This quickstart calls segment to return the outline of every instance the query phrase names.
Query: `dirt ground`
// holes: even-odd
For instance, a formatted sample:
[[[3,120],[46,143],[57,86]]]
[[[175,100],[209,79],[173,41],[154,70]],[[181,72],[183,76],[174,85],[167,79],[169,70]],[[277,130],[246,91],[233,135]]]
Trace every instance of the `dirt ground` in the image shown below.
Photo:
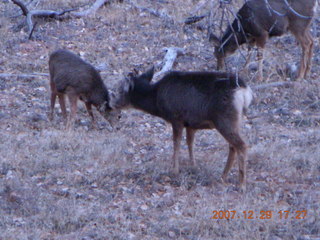
[[[161,119],[136,110],[124,110],[119,129],[112,131],[108,123],[95,111],[98,121],[98,129],[90,129],[90,119],[83,104],[79,104],[78,118],[73,131],[65,131],[60,109],[57,104],[54,122],[48,121],[49,97],[48,56],[54,49],[63,48],[73,51],[99,69],[106,84],[110,90],[114,89],[129,71],[135,68],[142,71],[153,65],[160,71],[165,53],[163,49],[172,46],[184,48],[185,54],[177,58],[173,69],[188,71],[211,71],[216,69],[213,44],[208,41],[208,17],[192,25],[185,25],[184,20],[189,16],[206,14],[211,7],[198,0],[146,0],[132,1],[109,1],[94,14],[87,17],[77,18],[67,14],[60,19],[39,19],[31,40],[28,40],[28,28],[18,6],[7,0],[0,1],[0,219],[0,240],[19,239],[187,239],[210,239],[243,240],[247,239],[290,240],[320,239],[320,80],[320,9],[310,29],[314,39],[313,65],[309,78],[293,82],[285,73],[287,68],[298,66],[301,49],[291,34],[268,40],[264,65],[264,82],[256,81],[254,55],[249,64],[249,73],[239,72],[255,91],[255,98],[244,121],[242,132],[249,146],[247,166],[247,190],[244,194],[238,188],[238,169],[234,167],[228,177],[228,185],[223,185],[220,179],[228,153],[228,143],[214,130],[205,130],[197,132],[195,143],[195,157],[199,164],[199,169],[190,168],[185,140],[182,145],[180,162],[183,169],[177,177],[171,174],[172,134],[170,125]],[[82,0],[70,1],[29,1],[28,8],[33,9],[63,10],[77,7],[90,2]],[[247,53],[244,47],[227,60],[230,70],[241,70]],[[268,87],[258,90],[257,86],[273,82],[290,82],[290,86]],[[219,23],[223,9],[215,8],[215,33],[220,34]],[[244,1],[235,0],[227,7],[235,12]],[[145,11],[142,7],[156,11],[158,15]],[[87,4],[79,10],[87,9]]]

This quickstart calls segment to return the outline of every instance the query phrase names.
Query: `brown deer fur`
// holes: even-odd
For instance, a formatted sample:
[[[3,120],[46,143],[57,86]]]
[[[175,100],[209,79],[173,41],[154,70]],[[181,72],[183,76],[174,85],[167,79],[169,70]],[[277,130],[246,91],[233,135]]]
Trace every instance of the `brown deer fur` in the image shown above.
[[[229,144],[229,153],[226,165],[221,179],[225,180],[228,172],[232,166],[236,157],[238,156],[240,185],[244,185],[246,176],[245,171],[245,164],[247,157],[247,147],[240,135],[240,129],[243,112],[247,109],[252,99],[252,90],[245,84],[243,80],[232,74],[217,72],[172,72],[166,75],[160,80],[152,85],[150,82],[153,76],[153,68],[145,73],[138,76],[132,75],[122,84],[115,100],[114,106],[118,108],[123,108],[129,106],[139,109],[148,113],[162,118],[171,123],[173,131],[173,141],[174,145],[173,162],[173,168],[175,173],[179,172],[179,152],[183,129],[186,128],[187,140],[190,160],[193,165],[197,165],[193,155],[193,144],[195,132],[200,129],[217,129],[222,136],[226,139]]]
[[[66,50],[57,50],[50,55],[49,62],[51,96],[51,105],[50,118],[52,121],[56,97],[58,97],[64,119],[66,120],[67,114],[65,100],[65,95],[68,96],[70,104],[70,115],[67,124],[67,128],[69,128],[73,125],[77,108],[77,99],[84,101],[85,105],[90,116],[91,116],[93,125],[95,124],[92,108],[93,104],[101,114],[109,121],[111,125],[115,124],[120,117],[120,111],[118,110],[113,111],[113,108],[110,104],[110,99],[108,91],[101,78],[100,75],[93,66],[83,60],[78,56]]]
[[[221,39],[212,34],[209,39],[215,42],[215,54],[217,61],[217,66],[218,70],[224,68],[225,57],[235,52],[239,46],[245,43],[257,46],[259,50],[257,56],[259,62],[258,79],[262,79],[262,72],[263,50],[269,37],[280,36],[290,31],[299,43],[302,49],[300,66],[297,78],[305,78],[310,70],[311,66],[311,60],[313,53],[313,39],[310,33],[310,26],[312,18],[314,15],[317,3],[316,0],[247,0],[238,12],[236,17],[231,26],[228,27]]]

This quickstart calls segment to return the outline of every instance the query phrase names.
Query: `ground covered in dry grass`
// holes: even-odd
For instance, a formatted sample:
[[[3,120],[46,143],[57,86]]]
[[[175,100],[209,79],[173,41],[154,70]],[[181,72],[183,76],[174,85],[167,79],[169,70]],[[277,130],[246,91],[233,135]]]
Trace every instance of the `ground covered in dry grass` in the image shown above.
[[[183,144],[181,162],[183,170],[177,177],[170,173],[172,148],[170,127],[162,120],[135,110],[124,111],[120,131],[110,131],[110,126],[100,117],[98,130],[91,129],[89,118],[82,105],[79,111],[77,124],[73,131],[66,132],[62,123],[61,113],[58,109],[54,122],[49,122],[47,116],[49,107],[48,74],[48,54],[56,48],[65,48],[76,52],[99,69],[108,87],[112,89],[133,68],[144,70],[153,63],[160,68],[164,53],[162,48],[172,46],[183,47],[187,54],[178,58],[174,68],[180,70],[214,70],[216,65],[213,55],[213,47],[208,41],[205,20],[189,26],[183,24],[184,18],[207,11],[205,7],[194,13],[199,1],[190,0],[184,1],[140,0],[137,5],[155,9],[170,18],[158,17],[133,7],[128,1],[111,1],[100,9],[92,16],[84,18],[65,18],[61,20],[39,20],[32,41],[27,40],[28,35],[23,16],[19,15],[18,7],[10,1],[1,1],[0,6],[0,161],[0,239],[193,239],[224,239],[228,240],[259,239],[273,240],[288,239],[320,239],[320,99],[320,54],[319,39],[320,33],[319,16],[312,25],[312,33],[315,38],[315,47],[312,71],[309,78],[293,83],[291,87],[267,88],[255,92],[255,99],[244,122],[243,132],[250,146],[247,167],[248,181],[246,193],[241,193],[237,187],[238,172],[235,167],[229,175],[227,187],[219,181],[227,158],[227,144],[216,131],[199,131],[196,136],[195,157],[200,164],[200,169],[191,169],[188,165],[186,144]],[[298,63],[300,50],[292,36],[288,35],[268,42],[264,72],[265,82],[292,81],[284,75],[286,67]],[[76,7],[88,1],[55,1],[31,1],[30,8],[59,10]],[[255,80],[254,62],[248,74],[248,84],[253,87],[261,84]],[[245,61],[238,53],[228,60],[232,69]],[[216,219],[215,211],[224,211],[230,214],[230,219]],[[241,1],[236,1],[233,6],[238,6]]]

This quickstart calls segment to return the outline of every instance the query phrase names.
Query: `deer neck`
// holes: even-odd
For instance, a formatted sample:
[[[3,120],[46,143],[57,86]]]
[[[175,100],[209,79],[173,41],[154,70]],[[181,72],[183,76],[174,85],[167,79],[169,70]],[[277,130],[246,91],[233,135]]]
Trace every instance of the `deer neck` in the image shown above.
[[[131,102],[134,107],[141,110],[153,115],[157,115],[158,111],[158,109],[156,103],[156,95],[157,97],[156,89],[151,85],[145,85],[143,86],[139,86],[138,90],[135,90],[131,95]]]

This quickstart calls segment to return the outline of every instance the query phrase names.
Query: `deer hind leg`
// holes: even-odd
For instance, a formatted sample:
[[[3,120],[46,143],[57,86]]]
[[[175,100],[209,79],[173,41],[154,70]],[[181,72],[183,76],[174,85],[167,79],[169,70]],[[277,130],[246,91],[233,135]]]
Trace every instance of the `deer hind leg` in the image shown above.
[[[76,95],[72,94],[68,94],[68,96],[70,104],[70,113],[69,118],[67,122],[67,128],[68,130],[72,128],[70,127],[73,127],[75,121],[75,117],[77,109],[77,99],[78,97]]]
[[[228,142],[230,147],[229,148],[229,154],[226,166],[221,179],[225,180],[226,176],[232,165],[237,154],[238,159],[239,173],[239,181],[241,188],[245,190],[246,180],[246,166],[245,166],[247,158],[247,147],[245,143],[241,137],[239,133],[239,121],[235,122],[232,120],[222,119],[221,117],[221,122],[215,124],[216,128]]]
[[[306,70],[304,76],[306,78],[308,73],[310,72],[312,64],[313,50],[314,45],[314,41],[312,36],[310,32],[311,31],[307,31],[306,35],[308,39],[309,43],[309,47],[308,51],[307,62]]]
[[[264,48],[258,48],[257,53],[258,69],[258,75],[257,77],[258,81],[262,81],[263,79],[263,68],[264,52]]]
[[[258,81],[262,81],[263,79],[263,68],[264,52],[264,48],[266,43],[268,39],[268,32],[264,31],[266,32],[261,33],[261,35],[260,37],[256,39],[257,52],[258,70],[258,75],[257,77]]]
[[[173,143],[174,147],[173,160],[174,161],[173,165],[173,169],[174,173],[178,174],[179,172],[179,154],[181,143],[183,127],[183,125],[178,123],[176,124],[173,123],[172,125],[173,133]]]
[[[193,150],[193,146],[194,138],[196,130],[191,128],[186,128],[186,132],[187,142],[189,154],[189,158],[192,165],[195,166],[197,165],[195,160],[194,157]]]
[[[237,153],[235,148],[231,145],[229,145],[229,152],[227,162],[222,175],[222,180],[225,184],[226,182],[227,175],[229,171],[232,167],[233,166],[236,155],[236,153]]]
[[[246,75],[249,75],[249,67],[248,65],[250,61],[252,54],[253,50],[252,52],[252,47],[250,46],[248,46],[247,55],[246,60],[244,61],[246,61],[243,67],[243,70]]]
[[[235,150],[238,157],[239,177],[239,182],[242,189],[245,189],[246,187],[246,169],[247,151],[247,147],[245,143],[240,136],[238,132],[233,133],[228,136],[228,141],[230,144]],[[230,160],[230,164],[231,166],[231,162]]]
[[[300,79],[304,78],[310,70],[311,66],[311,60],[313,52],[313,40],[311,34],[308,32],[310,31],[307,31],[303,33],[299,32],[298,33],[294,33],[297,40],[300,44],[302,49],[302,54],[300,62],[300,66],[297,79],[299,80]]]

